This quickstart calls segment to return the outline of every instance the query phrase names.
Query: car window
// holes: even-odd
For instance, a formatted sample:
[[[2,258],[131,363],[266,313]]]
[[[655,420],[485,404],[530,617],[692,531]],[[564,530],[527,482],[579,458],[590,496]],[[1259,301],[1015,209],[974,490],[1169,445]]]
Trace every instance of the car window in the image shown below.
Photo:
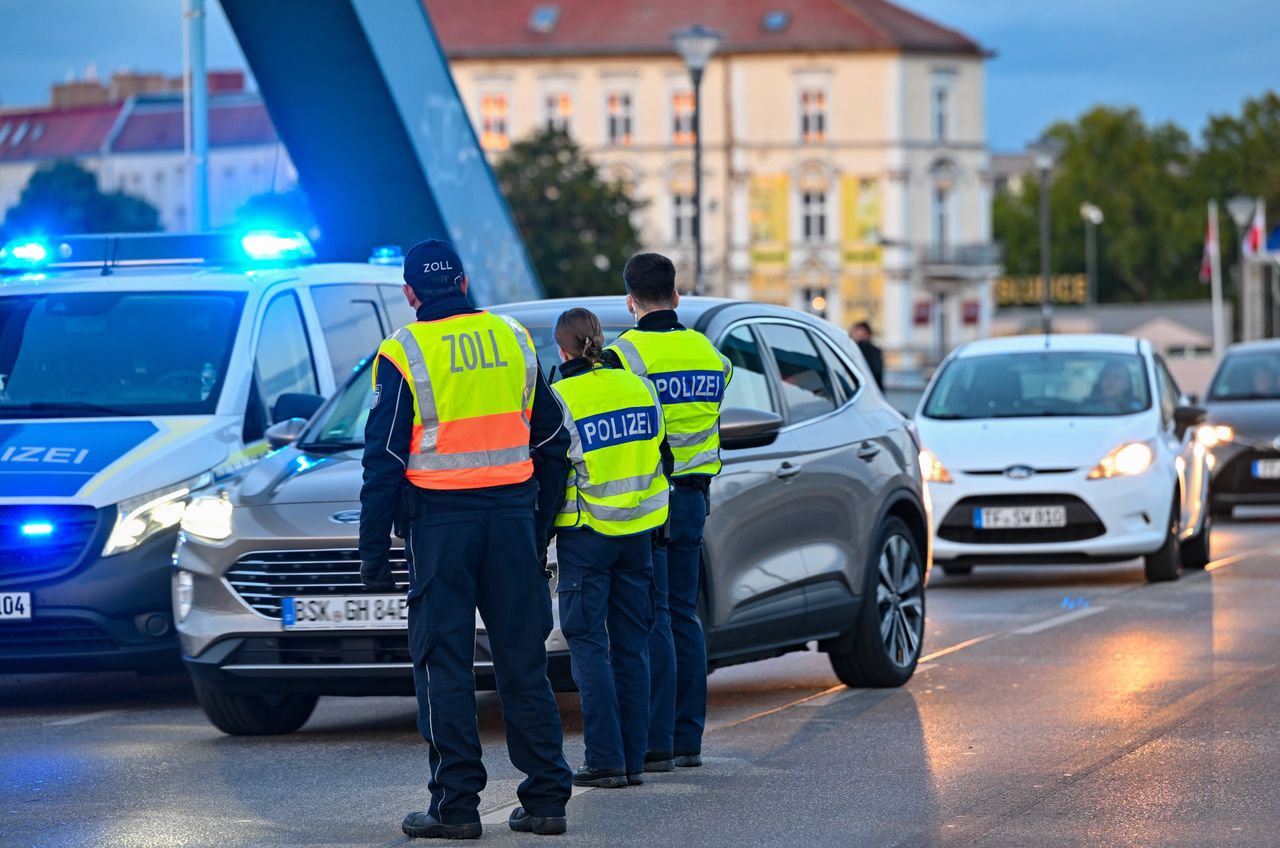
[[[415,311],[409,305],[401,287],[390,285],[379,285],[379,290],[382,296],[383,303],[391,324],[391,332],[416,321]]]
[[[818,346],[822,353],[835,385],[839,393],[839,400],[841,404],[848,402],[857,392],[860,382],[841,356],[836,351],[834,347],[819,334],[815,334],[820,341]]]
[[[1247,350],[1228,354],[1223,361],[1214,378],[1208,394],[1209,400],[1271,400],[1280,399],[1280,354],[1273,350]]]
[[[273,411],[281,394],[294,393],[318,394],[318,385],[309,343],[296,296],[292,292],[279,295],[270,302],[264,315],[255,364],[258,394],[270,420],[275,421]]]
[[[778,411],[769,387],[769,380],[764,360],[754,334],[747,325],[739,325],[731,330],[720,342],[719,347],[724,356],[729,360],[733,368],[732,377],[726,388],[723,406],[746,408],[774,412]]]
[[[808,333],[798,326],[763,322],[760,327],[777,365],[781,379],[781,394],[792,423],[803,421],[831,412],[836,408],[835,394],[830,374],[822,357]]]
[[[1160,397],[1162,423],[1166,427],[1172,426],[1176,408],[1180,401],[1181,393],[1162,359],[1157,356],[1156,360],[1158,380],[1160,384],[1161,399]]]
[[[380,319],[376,290],[371,286],[349,285],[314,286],[311,292],[331,361],[335,383],[340,384],[365,360],[374,353],[387,332]]]

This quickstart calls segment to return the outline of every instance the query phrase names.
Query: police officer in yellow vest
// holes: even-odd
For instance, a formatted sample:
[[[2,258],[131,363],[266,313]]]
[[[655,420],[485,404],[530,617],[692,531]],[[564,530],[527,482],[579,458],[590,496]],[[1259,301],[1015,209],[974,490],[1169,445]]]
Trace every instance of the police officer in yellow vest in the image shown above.
[[[571,652],[573,674],[581,695],[586,763],[574,775],[575,785],[608,788],[641,784],[647,745],[649,698],[648,642],[655,614],[651,552],[652,531],[666,524],[669,486],[662,451],[665,430],[655,388],[648,380],[601,363],[605,343],[599,319],[590,311],[577,307],[562,313],[553,332],[562,357],[561,380],[551,386],[564,406],[565,423],[571,437],[570,459],[572,464],[565,503],[556,521],[560,625]]]
[[[672,261],[657,253],[636,254],[624,268],[628,307],[637,320],[637,327],[622,334],[609,350],[618,363],[631,372],[648,378],[655,385],[664,415],[668,441],[674,456],[668,540],[654,549],[653,562],[658,601],[656,623],[650,640],[651,706],[646,771],[701,766],[701,747],[707,703],[705,638],[696,607],[700,584],[703,527],[709,510],[709,482],[720,470],[719,413],[725,390],[732,373],[731,365],[702,334],[681,326],[675,310],[679,301]]]
[[[477,607],[486,626],[512,763],[528,776],[517,789],[521,804],[508,821],[513,830],[563,834],[572,776],[562,753],[563,729],[548,678],[544,642],[552,627],[550,596],[542,566],[552,524],[563,499],[569,441],[560,410],[541,373],[529,335],[517,321],[472,308],[467,298],[468,281],[457,253],[446,243],[433,240],[416,245],[405,258],[405,294],[419,319],[383,342],[373,368],[374,394],[366,430],[360,535],[361,577],[368,590],[391,593],[398,589],[389,564],[391,532],[398,515],[408,561],[409,643],[419,707],[418,728],[429,744],[430,808],[407,815],[401,829],[411,837],[474,838],[480,836],[479,795],[486,783],[476,719],[474,664]]]

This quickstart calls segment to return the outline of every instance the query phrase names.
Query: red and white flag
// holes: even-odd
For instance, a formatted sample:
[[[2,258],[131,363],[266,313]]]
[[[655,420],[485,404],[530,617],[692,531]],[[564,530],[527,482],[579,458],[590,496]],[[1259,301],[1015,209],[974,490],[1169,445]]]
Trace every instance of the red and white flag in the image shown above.
[[[1213,265],[1217,257],[1219,249],[1218,235],[1216,224],[1216,216],[1211,212],[1208,218],[1203,252],[1199,275],[1200,282],[1205,285],[1212,281]]]
[[[1255,206],[1255,212],[1249,228],[1244,237],[1242,244],[1242,255],[1246,257],[1253,257],[1265,252],[1266,247],[1265,218],[1264,205],[1259,201]]]

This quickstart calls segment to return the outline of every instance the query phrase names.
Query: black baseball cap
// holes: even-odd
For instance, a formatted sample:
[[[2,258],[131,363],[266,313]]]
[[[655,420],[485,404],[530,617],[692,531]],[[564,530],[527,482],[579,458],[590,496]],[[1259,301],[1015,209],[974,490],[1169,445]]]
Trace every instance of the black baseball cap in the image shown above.
[[[403,277],[406,283],[417,292],[436,292],[458,287],[465,276],[465,272],[460,258],[452,246],[443,240],[431,239],[419,243],[410,249],[404,260]]]

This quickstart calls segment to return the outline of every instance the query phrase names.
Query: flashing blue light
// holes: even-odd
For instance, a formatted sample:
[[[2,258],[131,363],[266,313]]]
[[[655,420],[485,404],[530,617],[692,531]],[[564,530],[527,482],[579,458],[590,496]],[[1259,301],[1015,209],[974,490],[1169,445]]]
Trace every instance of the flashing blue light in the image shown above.
[[[372,265],[400,266],[404,260],[402,249],[399,245],[386,245],[375,247],[372,251],[368,261]]]
[[[44,241],[27,239],[11,241],[0,250],[0,265],[12,268],[32,268],[39,267],[47,263],[50,258],[51,253],[48,245]]]
[[[20,531],[23,536],[30,537],[42,537],[52,535],[54,528],[53,524],[48,522],[30,522],[21,525]]]
[[[258,262],[293,262],[315,259],[315,253],[308,239],[299,232],[256,230],[246,233],[241,239],[241,246],[248,258]]]

